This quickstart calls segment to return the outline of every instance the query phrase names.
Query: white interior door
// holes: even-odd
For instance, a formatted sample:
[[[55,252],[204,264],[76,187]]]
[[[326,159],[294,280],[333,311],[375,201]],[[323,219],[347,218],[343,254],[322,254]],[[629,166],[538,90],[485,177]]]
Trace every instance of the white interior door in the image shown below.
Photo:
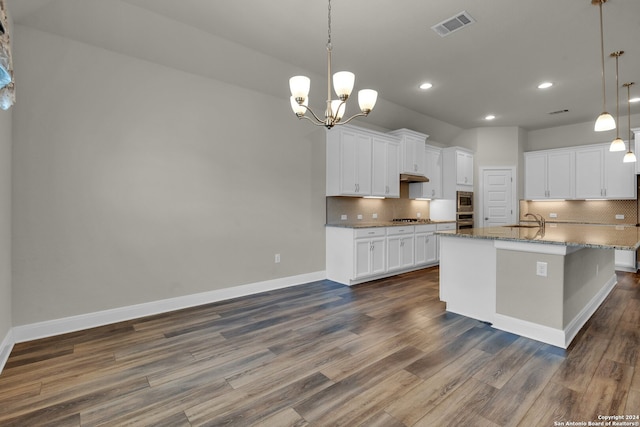
[[[483,172],[483,196],[482,227],[488,227],[506,225],[515,223],[514,194],[513,173],[512,169],[485,169]]]

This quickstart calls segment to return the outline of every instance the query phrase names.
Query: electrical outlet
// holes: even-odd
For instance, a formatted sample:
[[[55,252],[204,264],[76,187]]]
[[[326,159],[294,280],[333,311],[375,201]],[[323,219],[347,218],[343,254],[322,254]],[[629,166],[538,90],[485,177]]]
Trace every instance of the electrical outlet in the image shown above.
[[[551,218],[557,218],[558,214],[557,216],[557,213],[550,213],[549,216]]]
[[[373,219],[377,219],[378,218],[378,214],[377,213],[373,213],[372,216]]]
[[[275,263],[280,263],[281,261],[281,255],[279,254],[275,254]]]
[[[342,214],[341,216],[341,220],[347,220],[347,216],[346,214]]]
[[[362,220],[363,219],[363,215],[362,214],[358,214],[357,217],[358,220]]]
[[[417,214],[417,218],[420,218],[421,217],[421,213],[419,212],[417,212],[416,216]]]
[[[542,262],[538,261],[536,265],[536,273],[538,276],[547,277],[547,269],[548,265],[547,262]]]
[[[615,217],[615,219],[620,220],[622,220],[626,217],[622,214],[616,214]]]

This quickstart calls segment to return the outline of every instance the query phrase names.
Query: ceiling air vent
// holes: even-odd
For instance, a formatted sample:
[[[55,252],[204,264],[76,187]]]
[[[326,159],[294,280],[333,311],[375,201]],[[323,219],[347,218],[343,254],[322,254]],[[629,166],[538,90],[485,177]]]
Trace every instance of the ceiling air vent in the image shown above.
[[[552,111],[547,114],[552,115],[562,114],[570,111],[567,109],[562,109],[560,110]]]
[[[466,11],[462,11],[454,16],[443,21],[431,27],[436,33],[442,37],[444,37],[452,33],[472,24],[476,22],[474,18],[469,15]]]

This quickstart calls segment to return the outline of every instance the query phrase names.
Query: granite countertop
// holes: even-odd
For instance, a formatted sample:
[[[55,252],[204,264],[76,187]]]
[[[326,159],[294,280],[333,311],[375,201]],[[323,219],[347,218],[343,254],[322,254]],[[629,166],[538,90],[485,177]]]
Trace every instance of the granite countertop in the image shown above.
[[[385,227],[408,226],[445,224],[446,223],[455,223],[455,220],[429,220],[414,222],[396,222],[380,220],[381,221],[346,221],[338,223],[329,223],[324,226],[328,227],[351,228],[366,228]]]
[[[501,226],[484,228],[477,228],[458,230],[438,231],[438,234],[467,238],[517,241],[572,246],[626,250],[636,250],[640,245],[640,228],[633,225],[605,225],[583,224],[549,223],[542,229],[532,223],[520,223],[526,227]]]

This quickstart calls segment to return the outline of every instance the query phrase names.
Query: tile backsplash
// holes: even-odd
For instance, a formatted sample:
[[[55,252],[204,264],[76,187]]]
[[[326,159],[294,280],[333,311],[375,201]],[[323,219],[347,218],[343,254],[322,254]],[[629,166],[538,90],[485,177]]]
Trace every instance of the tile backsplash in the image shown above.
[[[528,220],[532,218],[525,218],[525,213],[534,213],[543,215],[547,221],[568,222],[581,222],[599,224],[628,224],[635,225],[638,220],[638,202],[635,200],[581,200],[559,201],[532,201],[520,200],[520,220]],[[623,216],[623,219],[616,218],[617,214]],[[555,213],[555,217],[551,216]]]
[[[414,200],[408,198],[408,183],[401,183],[400,188],[400,198],[376,199],[368,199],[353,197],[342,197],[338,196],[326,198],[326,218],[327,224],[337,224],[345,221],[341,219],[341,215],[347,215],[347,222],[356,222],[360,221],[365,222],[388,221],[394,218],[416,218],[420,213],[420,218],[427,219],[430,217],[430,202]],[[362,219],[358,220],[358,215],[362,215]],[[377,219],[372,218],[377,213]]]

